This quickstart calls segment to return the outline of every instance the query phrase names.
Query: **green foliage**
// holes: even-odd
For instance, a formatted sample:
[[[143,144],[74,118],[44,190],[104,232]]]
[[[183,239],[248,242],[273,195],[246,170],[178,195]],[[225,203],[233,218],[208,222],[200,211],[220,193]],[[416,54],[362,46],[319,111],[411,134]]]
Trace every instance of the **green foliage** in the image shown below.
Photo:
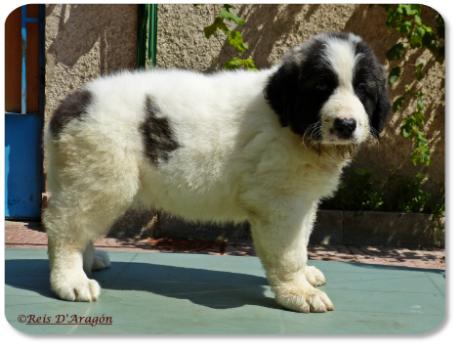
[[[402,69],[398,66],[394,67],[393,68],[390,72],[388,77],[388,81],[391,85],[395,83],[398,78],[400,77]]]
[[[438,16],[436,23],[437,23],[436,32],[430,27],[424,24],[421,17],[422,11],[422,5],[418,4],[402,4],[398,5],[380,5],[387,11],[387,25],[389,30],[395,29],[402,35],[402,41],[392,45],[386,53],[386,57],[390,62],[396,60],[402,59],[405,53],[408,48],[415,49],[425,48],[429,49],[438,60],[444,60],[444,47],[441,43],[445,36],[444,22],[441,16]],[[411,115],[406,116],[400,129],[400,134],[412,142],[414,149],[410,156],[411,159],[415,165],[430,165],[430,152],[427,145],[428,141],[423,130],[425,116],[423,112],[424,107],[423,100],[423,95],[421,91],[413,92],[406,87],[405,95],[397,98],[393,105],[393,111],[399,111],[408,99],[417,96],[417,111]],[[403,68],[399,66],[395,66],[390,70],[388,78],[389,84],[393,85],[400,78]],[[416,67],[415,77],[417,81],[422,81],[425,76],[423,63],[418,63]]]
[[[331,199],[324,202],[322,206],[323,209],[328,209],[368,211],[380,210],[384,202],[383,199],[383,195],[376,185],[370,180],[373,172],[371,169],[357,169],[346,183],[342,182],[335,196]]]
[[[404,184],[401,189],[398,201],[398,210],[405,212],[421,212],[426,211],[429,205],[428,201],[429,202],[431,198],[431,194],[428,193],[421,188],[421,184],[427,177],[422,173],[417,173],[415,179],[406,179]]]
[[[373,171],[370,169],[358,169],[349,177],[346,183],[340,184],[338,191],[333,197],[323,202],[319,208],[324,209],[346,210],[365,211],[396,211],[432,214],[432,227],[436,228],[438,235],[438,240],[443,239],[442,232],[444,228],[442,223],[445,216],[445,190],[444,185],[440,185],[439,190],[433,194],[429,193],[423,188],[428,179],[424,173],[417,173],[414,179],[404,177],[394,170],[391,170],[387,178],[384,182],[375,182],[372,178]]]
[[[395,112],[401,109],[405,102],[405,97],[403,96],[401,97],[400,97],[394,102],[392,107],[393,111],[394,112]]]
[[[228,4],[223,4],[224,9],[219,10],[212,24],[204,28],[204,33],[206,38],[209,39],[213,37],[219,40],[218,33],[220,31],[226,34],[228,44],[236,49],[240,53],[241,53],[250,48],[244,41],[240,32],[236,30],[230,31],[225,21],[233,22],[239,25],[245,25],[245,20],[237,16],[233,13],[231,11],[232,6]],[[230,60],[224,63],[224,69],[230,70],[243,68],[244,69],[257,71],[257,70],[252,59],[241,59],[233,56]],[[222,43],[221,44],[225,53],[231,57],[231,56],[225,49]],[[193,6],[199,6],[198,4]]]
[[[212,35],[216,35],[217,30],[219,29],[226,33],[226,34],[230,31],[224,22],[224,19],[220,17],[217,17],[211,25],[204,28],[204,33],[206,38],[209,39]]]
[[[230,35],[228,35],[228,40],[229,44],[237,49],[239,53],[243,52],[249,48],[244,42],[240,32],[238,31],[232,31]]]
[[[405,48],[404,43],[400,42],[393,45],[386,53],[386,58],[390,61],[397,59],[401,59],[403,56],[405,52]]]
[[[443,231],[445,228],[443,224],[443,219],[445,216],[445,188],[443,184],[440,185],[437,193],[433,195],[423,190],[423,184],[427,179],[425,175],[421,173],[417,173],[415,179],[405,179],[399,191],[400,192],[398,200],[398,210],[406,212],[420,212],[432,214],[431,226],[437,231],[437,240],[443,244]]]
[[[245,24],[245,21],[234,14],[230,12],[229,7],[228,10],[220,10],[219,13],[222,18],[233,21],[237,24],[241,25]]]
[[[417,66],[416,75],[417,80],[419,81],[423,79],[425,75],[424,74],[422,70],[424,66],[424,64],[423,63],[419,63]]]
[[[417,104],[417,112],[404,118],[403,123],[400,129],[400,133],[403,137],[408,138],[413,142],[414,146],[414,150],[410,156],[412,160],[415,165],[423,164],[429,166],[431,162],[430,157],[431,153],[427,145],[428,141],[425,136],[424,132],[420,130],[424,125],[424,115],[422,112],[424,107],[423,98],[423,93],[420,91],[418,91]]]
[[[256,69],[252,60],[253,59],[244,59],[232,58],[232,60],[228,61],[224,64],[224,69],[229,70],[237,69],[241,68],[245,68],[248,70],[256,71],[259,69]]]

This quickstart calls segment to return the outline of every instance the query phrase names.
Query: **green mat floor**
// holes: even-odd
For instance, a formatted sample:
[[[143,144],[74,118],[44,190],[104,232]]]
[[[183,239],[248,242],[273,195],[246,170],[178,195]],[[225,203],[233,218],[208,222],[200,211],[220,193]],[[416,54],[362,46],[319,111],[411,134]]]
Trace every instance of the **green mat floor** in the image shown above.
[[[102,285],[102,293],[98,301],[91,303],[73,303],[57,299],[50,290],[49,277],[49,265],[46,250],[34,249],[5,249],[5,266],[5,315],[10,324],[20,331],[32,334],[393,334],[416,334],[429,332],[439,326],[444,319],[445,307],[445,271],[325,261],[309,261],[309,265],[315,265],[325,273],[328,283],[323,289],[334,303],[335,311],[322,314],[300,314],[283,309],[276,303],[267,283],[260,261],[254,257],[122,252],[108,252],[113,265],[110,269],[94,272],[93,277]]]

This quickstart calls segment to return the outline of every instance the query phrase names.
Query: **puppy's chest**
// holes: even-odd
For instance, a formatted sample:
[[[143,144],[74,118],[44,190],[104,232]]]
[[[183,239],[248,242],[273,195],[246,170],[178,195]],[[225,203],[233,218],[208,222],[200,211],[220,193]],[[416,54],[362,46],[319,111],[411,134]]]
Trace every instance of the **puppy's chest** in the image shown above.
[[[299,167],[294,176],[293,183],[297,184],[297,189],[301,189],[309,196],[311,196],[316,199],[320,199],[322,197],[331,195],[336,189],[340,181],[340,176],[345,163],[308,163]]]

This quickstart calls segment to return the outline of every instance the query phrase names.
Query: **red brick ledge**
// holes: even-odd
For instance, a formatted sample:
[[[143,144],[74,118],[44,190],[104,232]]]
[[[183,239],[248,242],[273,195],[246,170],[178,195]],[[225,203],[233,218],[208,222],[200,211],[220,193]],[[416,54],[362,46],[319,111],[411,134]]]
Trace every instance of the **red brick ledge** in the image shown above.
[[[370,264],[400,266],[416,268],[436,269],[445,270],[445,250],[438,248],[429,248],[418,250],[403,248],[385,247],[381,248],[373,247],[345,245],[309,245],[308,250],[310,260],[324,260]],[[98,249],[114,251],[155,252],[173,252],[197,254],[231,255],[236,256],[256,256],[252,244],[240,244],[220,242],[192,241],[173,239],[161,239],[103,238],[95,241],[95,245]],[[23,222],[5,221],[5,248],[32,248],[47,249],[47,236],[38,222]]]

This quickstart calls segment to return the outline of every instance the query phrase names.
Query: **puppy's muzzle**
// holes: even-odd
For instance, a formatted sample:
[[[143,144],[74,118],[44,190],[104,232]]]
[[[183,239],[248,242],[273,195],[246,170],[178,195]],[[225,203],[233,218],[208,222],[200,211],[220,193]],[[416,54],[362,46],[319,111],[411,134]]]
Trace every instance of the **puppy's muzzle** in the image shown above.
[[[355,119],[347,118],[336,118],[334,122],[333,131],[336,134],[342,139],[350,139],[357,126],[356,121]]]

